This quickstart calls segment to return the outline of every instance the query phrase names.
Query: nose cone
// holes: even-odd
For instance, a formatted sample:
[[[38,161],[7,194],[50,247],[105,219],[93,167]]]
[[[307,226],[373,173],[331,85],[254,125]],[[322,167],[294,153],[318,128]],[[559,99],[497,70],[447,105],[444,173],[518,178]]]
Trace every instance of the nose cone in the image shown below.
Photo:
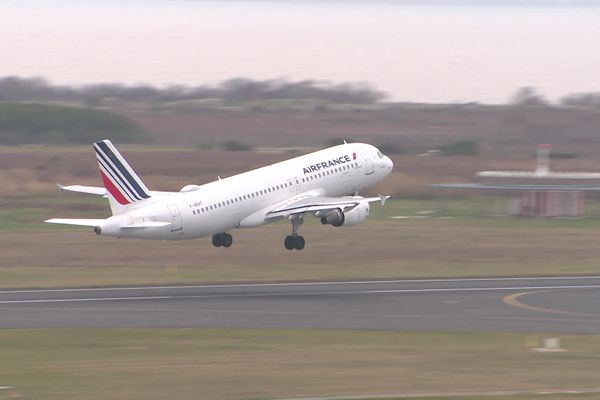
[[[391,159],[387,156],[385,156],[384,159],[385,164],[387,169],[389,173],[391,173],[393,169],[393,163]]]

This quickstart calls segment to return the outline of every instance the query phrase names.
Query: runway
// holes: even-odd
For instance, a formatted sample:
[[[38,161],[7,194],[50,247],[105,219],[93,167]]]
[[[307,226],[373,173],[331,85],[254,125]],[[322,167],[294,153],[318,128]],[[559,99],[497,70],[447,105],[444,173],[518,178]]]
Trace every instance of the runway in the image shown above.
[[[492,331],[583,333],[600,333],[600,276],[582,277],[546,277],[526,278],[516,277],[472,279],[442,279],[336,282],[170,286],[158,287],[120,287],[112,288],[0,291],[0,328],[49,327],[245,327],[408,330]]]

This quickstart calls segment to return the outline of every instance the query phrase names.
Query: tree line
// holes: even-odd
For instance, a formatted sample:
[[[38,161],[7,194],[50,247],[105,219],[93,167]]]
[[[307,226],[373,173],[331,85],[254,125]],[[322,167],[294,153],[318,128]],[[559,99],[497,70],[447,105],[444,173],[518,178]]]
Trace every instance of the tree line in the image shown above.
[[[237,78],[224,81],[214,86],[190,86],[174,85],[161,88],[148,85],[129,86],[115,83],[95,84],[79,86],[55,85],[41,78],[0,77],[0,101],[21,102],[77,102],[94,105],[105,99],[112,99],[135,103],[161,103],[183,101],[217,99],[229,104],[247,103],[256,101],[275,100],[318,100],[328,103],[351,104],[370,104],[385,100],[386,94],[365,84],[355,83],[347,83],[333,84],[310,80],[292,82],[285,80],[255,80],[244,78]]]

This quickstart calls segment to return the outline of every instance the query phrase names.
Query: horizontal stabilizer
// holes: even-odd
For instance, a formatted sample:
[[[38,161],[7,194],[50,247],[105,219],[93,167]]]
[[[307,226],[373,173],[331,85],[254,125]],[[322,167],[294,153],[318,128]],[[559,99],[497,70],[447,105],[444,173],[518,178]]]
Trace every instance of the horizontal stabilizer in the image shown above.
[[[107,197],[107,190],[102,187],[87,186],[79,185],[73,185],[65,186],[58,184],[58,186],[61,191],[67,191],[72,192],[89,194]]]
[[[391,196],[378,194],[378,197],[371,197],[364,199],[367,200],[369,202],[374,202],[378,201],[380,202],[382,206],[384,206],[387,200],[391,198]]]
[[[83,226],[94,227],[99,226],[107,220],[103,219],[78,219],[58,218],[55,218],[43,221],[47,223],[60,224],[70,225]]]
[[[123,226],[120,228],[125,229],[133,229],[152,228],[156,228],[169,226],[172,224],[168,222],[150,221],[146,221],[148,222],[139,223]]]

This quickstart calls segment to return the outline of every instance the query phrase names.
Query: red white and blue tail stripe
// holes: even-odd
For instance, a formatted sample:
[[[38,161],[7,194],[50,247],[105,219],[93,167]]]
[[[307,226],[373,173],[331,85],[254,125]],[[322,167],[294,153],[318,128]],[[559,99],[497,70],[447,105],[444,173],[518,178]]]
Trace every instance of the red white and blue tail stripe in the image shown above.
[[[121,205],[125,206],[140,201],[144,200],[150,197],[150,192],[112,143],[108,140],[103,140],[93,144],[104,185],[109,194],[113,198]]]

